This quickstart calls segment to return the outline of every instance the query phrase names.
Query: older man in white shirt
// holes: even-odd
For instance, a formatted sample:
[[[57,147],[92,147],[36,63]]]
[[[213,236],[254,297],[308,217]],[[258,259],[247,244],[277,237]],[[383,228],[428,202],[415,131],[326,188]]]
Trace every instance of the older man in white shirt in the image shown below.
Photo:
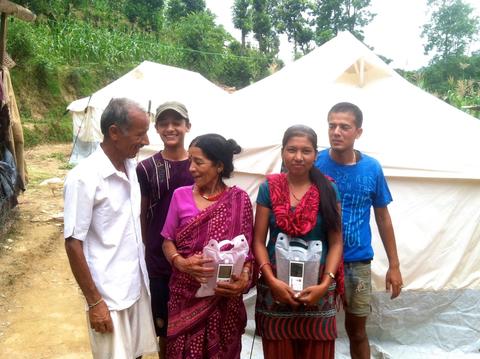
[[[106,108],[101,118],[101,129],[105,139],[96,151],[70,171],[65,182],[64,199],[64,229],[65,245],[72,271],[85,297],[88,312],[89,334],[94,358],[132,359],[158,350],[151,312],[148,278],[144,257],[144,248],[141,235],[140,218],[140,192],[135,170],[136,165],[134,159],[141,147],[148,144],[147,132],[149,127],[149,121],[144,111],[135,103],[126,99],[113,99]]]

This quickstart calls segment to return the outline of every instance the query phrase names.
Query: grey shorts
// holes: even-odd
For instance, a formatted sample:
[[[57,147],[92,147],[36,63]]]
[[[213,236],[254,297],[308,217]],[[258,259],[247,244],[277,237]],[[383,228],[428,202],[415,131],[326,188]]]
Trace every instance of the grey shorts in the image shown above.
[[[361,261],[357,262],[344,263],[345,281],[345,289],[346,303],[347,305],[345,309],[348,313],[361,317],[365,317],[369,315],[371,311],[371,295],[372,291],[371,278],[371,265],[370,261]]]

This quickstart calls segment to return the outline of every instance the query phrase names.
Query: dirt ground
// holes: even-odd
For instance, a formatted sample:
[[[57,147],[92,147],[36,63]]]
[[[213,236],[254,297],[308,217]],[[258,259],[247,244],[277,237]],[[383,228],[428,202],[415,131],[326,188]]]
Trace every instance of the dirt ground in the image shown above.
[[[39,185],[43,180],[55,177],[63,179],[68,170],[67,164],[71,149],[71,144],[58,144],[56,145],[42,145],[27,151],[26,158],[29,175],[29,184],[26,192],[20,196],[12,229],[0,241],[0,358],[27,358],[42,359],[47,358],[76,359],[91,358],[90,349],[87,332],[83,297],[72,275],[64,249],[62,212],[63,208],[62,189],[49,187]]]

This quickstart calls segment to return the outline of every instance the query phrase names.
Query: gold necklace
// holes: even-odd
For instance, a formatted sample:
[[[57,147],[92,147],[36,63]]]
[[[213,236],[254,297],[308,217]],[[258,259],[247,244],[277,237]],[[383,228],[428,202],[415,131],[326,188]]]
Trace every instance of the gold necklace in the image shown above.
[[[195,185],[193,189],[194,192],[196,188],[198,194],[204,199],[211,202],[218,200],[221,196],[225,190],[225,187],[223,187],[219,193],[215,194],[214,194],[216,190],[216,184],[213,189],[209,196],[206,195],[201,193],[197,186]]]

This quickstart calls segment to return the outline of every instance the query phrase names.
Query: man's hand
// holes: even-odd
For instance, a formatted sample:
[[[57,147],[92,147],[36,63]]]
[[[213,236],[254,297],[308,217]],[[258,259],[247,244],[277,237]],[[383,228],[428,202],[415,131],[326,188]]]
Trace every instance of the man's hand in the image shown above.
[[[386,274],[385,282],[387,291],[391,291],[391,299],[398,297],[403,286],[403,282],[400,270],[400,262],[398,256],[395,237],[391,218],[387,207],[374,208],[375,218],[379,232],[381,238],[386,252],[389,264],[389,268]]]
[[[90,325],[92,329],[99,333],[109,333],[113,332],[113,323],[106,303],[103,301],[88,310],[89,314]]]
[[[399,296],[401,291],[403,287],[403,282],[401,274],[399,267],[389,267],[389,268],[386,274],[386,289],[387,291],[391,291],[391,299],[393,299]]]

